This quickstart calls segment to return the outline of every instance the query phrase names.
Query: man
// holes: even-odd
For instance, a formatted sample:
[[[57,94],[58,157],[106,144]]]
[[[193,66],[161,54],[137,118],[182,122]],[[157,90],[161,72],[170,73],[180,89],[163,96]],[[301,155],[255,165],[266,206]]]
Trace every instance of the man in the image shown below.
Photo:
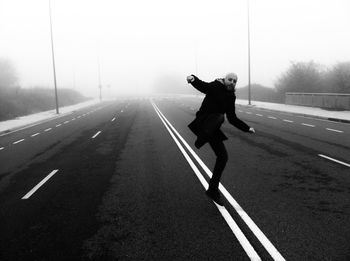
[[[197,138],[195,145],[197,149],[201,148],[207,141],[217,157],[212,176],[209,183],[209,187],[206,194],[218,204],[222,206],[223,205],[218,188],[221,176],[227,162],[228,158],[227,152],[225,147],[223,141],[228,139],[220,128],[224,120],[224,115],[225,113],[230,124],[245,132],[255,133],[255,130],[239,119],[237,117],[235,113],[235,102],[236,98],[235,93],[235,87],[238,79],[236,73],[229,73],[222,79],[218,79],[212,82],[208,83],[201,80],[194,75],[187,76],[187,82],[189,83],[198,90],[206,95],[199,110],[196,114],[196,118],[187,126],[196,134]]]

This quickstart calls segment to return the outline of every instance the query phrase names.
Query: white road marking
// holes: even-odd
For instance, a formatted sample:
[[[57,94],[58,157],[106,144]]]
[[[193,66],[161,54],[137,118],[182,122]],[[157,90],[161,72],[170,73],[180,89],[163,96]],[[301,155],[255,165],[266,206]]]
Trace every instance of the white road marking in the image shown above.
[[[66,124],[70,122],[69,121],[66,121],[62,124]]]
[[[19,140],[15,142],[13,142],[13,144],[17,144],[25,140],[26,139],[23,139]]]
[[[244,112],[242,110],[238,110],[240,112]]]
[[[56,170],[54,170],[46,177],[39,183],[30,191],[23,197],[21,198],[23,199],[27,199],[31,196],[48,180],[56,173],[58,172],[57,168]]]
[[[249,242],[248,240],[238,226],[229,213],[226,208],[218,205],[214,202],[216,206],[234,234],[242,246],[248,256],[251,260],[255,260],[257,261],[261,259]],[[208,189],[208,184],[198,169],[185,150],[177,139],[164,121],[159,110],[155,104],[152,104],[156,112],[166,128],[173,139],[184,156],[187,161],[205,189]],[[166,119],[163,114],[164,119]]]
[[[283,119],[284,123],[285,122],[293,123],[294,121]]]
[[[46,132],[51,130],[53,128],[49,128],[47,129],[43,130]]]
[[[258,114],[255,115],[261,117],[264,115]]]
[[[318,154],[318,156],[322,157],[335,162],[341,164],[345,166],[350,167],[350,164],[343,162],[327,156],[322,154]]]
[[[0,147],[0,151],[4,149],[4,147]]]
[[[101,132],[102,131],[98,131],[93,137],[92,135],[92,139],[96,138]]]
[[[76,118],[72,118],[71,121],[74,121],[75,119]]]
[[[310,127],[315,127],[315,125],[308,124],[304,123],[302,123],[302,125]]]
[[[32,135],[30,136],[33,137],[34,137],[40,134],[41,133],[36,133]]]
[[[116,118],[114,117],[111,121],[113,122]]]
[[[259,240],[274,260],[280,261],[285,260],[283,257],[259,228],[248,215],[238,203],[225,188],[220,182],[219,186],[219,190],[221,191],[228,201],[241,217]],[[209,169],[187,143],[170,123],[160,111],[158,108],[159,113],[161,114],[177,136],[182,142],[201,166],[208,176],[210,177],[213,175]],[[157,108],[155,104],[153,105]]]
[[[252,114],[252,112],[246,112],[246,114]]]
[[[77,116],[78,120],[81,116]]]
[[[62,125],[63,124],[60,124],[56,125],[56,127],[58,127]]]
[[[326,128],[327,130],[340,133],[342,133],[344,132],[339,130],[328,128]]]
[[[268,116],[268,118],[273,119],[277,119],[277,118],[272,116]]]

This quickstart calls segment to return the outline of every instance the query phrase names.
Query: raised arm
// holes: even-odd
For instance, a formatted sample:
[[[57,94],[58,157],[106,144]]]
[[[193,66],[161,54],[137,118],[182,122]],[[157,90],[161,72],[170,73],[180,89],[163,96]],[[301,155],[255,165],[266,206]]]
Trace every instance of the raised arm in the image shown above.
[[[206,94],[207,93],[209,88],[210,88],[210,83],[205,82],[201,80],[197,77],[195,75],[191,75],[187,77],[187,82],[189,83],[195,88],[199,91]]]

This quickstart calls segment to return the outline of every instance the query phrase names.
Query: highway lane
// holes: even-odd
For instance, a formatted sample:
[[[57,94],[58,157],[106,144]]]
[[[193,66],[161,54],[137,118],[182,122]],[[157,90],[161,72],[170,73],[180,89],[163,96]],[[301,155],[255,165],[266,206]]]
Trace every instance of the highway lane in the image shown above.
[[[257,135],[248,135],[237,130],[227,124],[223,128],[230,138],[226,143],[230,157],[228,165],[223,178],[223,183],[235,196],[253,220],[257,220],[259,226],[288,260],[348,260],[350,251],[348,246],[349,238],[349,226],[348,222],[350,185],[348,167],[319,157],[318,152],[349,162],[349,140],[346,134],[350,132],[348,125],[303,118],[288,118],[298,123],[290,127],[291,122],[283,122],[279,113],[258,111],[242,107],[237,108],[237,115],[257,129]],[[169,120],[192,146],[194,138],[186,126],[193,119],[196,109],[200,104],[200,99],[163,99],[156,102],[165,115]],[[215,158],[208,146],[196,151],[207,165],[212,168]],[[300,123],[321,126],[318,130]],[[339,129],[342,133],[327,130],[326,128]],[[334,135],[345,134],[336,138]]]
[[[204,196],[204,191],[186,161],[163,125],[151,104],[148,100],[135,100],[125,104],[111,104],[89,115],[86,120],[70,122],[60,126],[60,132],[44,131],[54,125],[47,123],[17,134],[26,136],[38,132],[53,135],[48,137],[38,135],[36,142],[27,138],[21,143],[13,144],[18,137],[6,137],[7,144],[13,143],[11,150],[2,150],[1,160],[15,161],[22,150],[32,153],[28,162],[20,157],[20,163],[2,175],[0,198],[0,260],[7,260],[112,260],[119,259],[146,260],[195,259],[227,260],[233,258],[237,260],[250,260],[220,214],[214,203]],[[31,194],[32,189],[46,179],[45,183]],[[59,124],[70,119],[63,118],[53,124]],[[10,159],[5,156],[7,151],[13,153]],[[34,147],[37,142],[43,146]]]

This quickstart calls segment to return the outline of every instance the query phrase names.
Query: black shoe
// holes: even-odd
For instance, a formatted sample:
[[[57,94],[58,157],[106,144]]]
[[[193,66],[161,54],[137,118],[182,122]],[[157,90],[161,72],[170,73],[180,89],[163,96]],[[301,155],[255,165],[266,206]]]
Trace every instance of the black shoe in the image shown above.
[[[224,205],[222,200],[221,197],[220,192],[217,190],[212,190],[208,189],[206,192],[206,195],[210,198],[216,203],[221,206],[223,206]]]

